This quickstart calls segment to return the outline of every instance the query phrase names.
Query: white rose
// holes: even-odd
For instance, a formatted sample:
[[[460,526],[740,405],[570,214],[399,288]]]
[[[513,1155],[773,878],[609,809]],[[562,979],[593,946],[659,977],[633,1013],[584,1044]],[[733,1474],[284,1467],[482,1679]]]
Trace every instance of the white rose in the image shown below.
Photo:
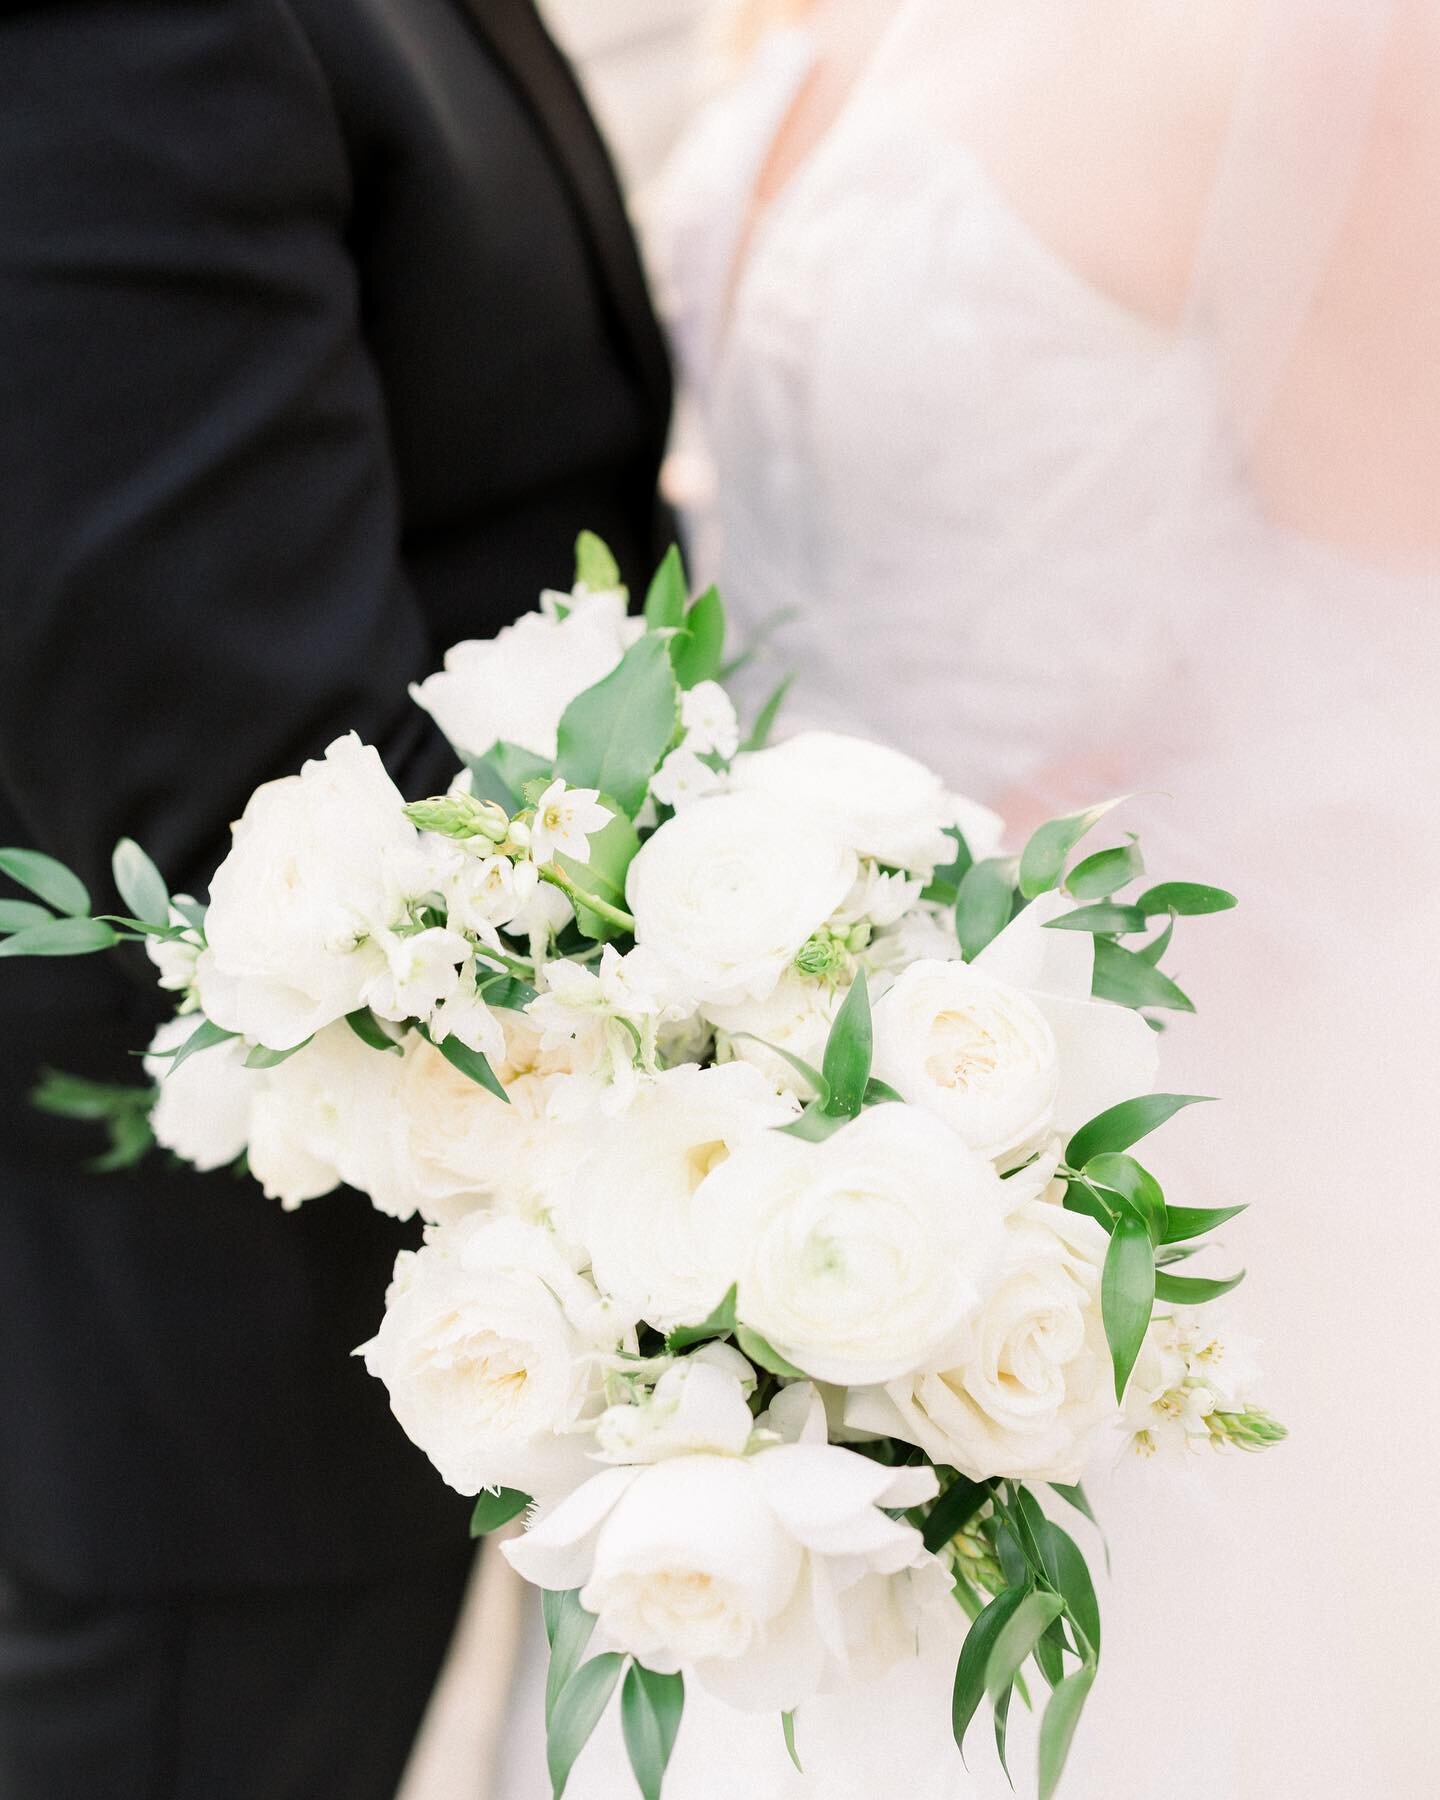
[[[171,1055],[193,1035],[200,1022],[192,1014],[165,1022],[156,1033],[144,1062],[145,1071],[158,1086],[158,1095],[149,1120],[158,1144],[204,1172],[234,1164],[246,1149],[249,1137],[253,1104],[266,1079],[263,1073],[243,1068],[248,1048],[241,1039],[230,1040],[193,1055],[175,1069]]]
[[[832,1022],[847,990],[789,969],[765,999],[748,1001],[732,1006],[709,1006],[704,1011],[722,1035],[716,1050],[721,1059],[747,1062],[760,1070],[777,1090],[806,1100],[814,1096],[810,1083],[789,1063],[768,1046],[773,1045],[819,1069]]]
[[[1032,1199],[1017,1209],[1008,1222],[1004,1265],[1000,1277],[967,1324],[960,1344],[946,1366],[849,1399],[845,1421],[917,1444],[937,1463],[948,1464],[975,1480],[1002,1475],[1030,1481],[1078,1481],[1102,1431],[1117,1418],[1111,1361],[1101,1313],[1100,1282],[1109,1239],[1102,1226],[1045,1199]]]
[[[899,751],[858,738],[822,731],[803,732],[771,748],[739,755],[732,764],[731,781],[734,790],[765,795],[784,805],[791,816],[826,826],[860,856],[923,875],[952,860],[956,848],[944,829],[956,821],[956,804],[937,775]]]
[[[630,866],[627,889],[638,941],[654,952],[667,967],[677,988],[700,1002],[730,1004],[767,995],[808,938],[828,918],[850,890],[858,870],[855,857],[826,832],[807,823],[801,813],[758,795],[721,795],[687,807],[653,833]]]
[[[428,711],[459,755],[482,756],[501,740],[551,760],[556,755],[558,722],[572,700],[612,672],[644,623],[627,618],[625,595],[616,590],[569,596],[546,595],[542,611],[527,613],[490,639],[461,642],[445,653],[444,669],[411,688],[412,699]]]
[[[786,1359],[816,1379],[845,1386],[882,1383],[944,1360],[987,1288],[1003,1247],[1008,1196],[995,1171],[929,1114],[912,1107],[892,1104],[874,1107],[818,1145],[771,1131],[743,1146],[715,1170],[696,1198],[697,1215],[738,1271],[737,1316]]]
[[[376,935],[407,921],[412,904],[434,886],[434,867],[375,751],[352,735],[333,742],[322,760],[307,762],[300,775],[269,783],[255,792],[234,830],[231,850],[212,881],[206,924],[208,946],[198,960],[197,983],[204,1012],[216,1023],[277,1050],[290,1049],[359,1006],[368,985],[387,972],[386,954]]]
[[[568,1492],[589,1469],[590,1427],[601,1402],[601,1353],[616,1351],[622,1336],[587,1283],[569,1267],[546,1231],[519,1221],[476,1215],[435,1231],[419,1253],[402,1253],[379,1332],[362,1350],[368,1370],[385,1383],[397,1421],[450,1485],[464,1494],[507,1485],[541,1498]]]
[[[797,1115],[795,1103],[778,1096],[758,1070],[739,1063],[710,1068],[682,1065],[641,1084],[627,1108],[603,1124],[578,1170],[563,1214],[565,1231],[587,1250],[596,1282],[626,1309],[662,1329],[706,1319],[723,1298],[736,1275],[734,1247],[701,1220],[707,1215],[703,1185],[737,1148]]]
[[[873,1582],[894,1583],[920,1604],[948,1601],[948,1584],[914,1528],[884,1512],[921,1503],[937,1491],[932,1469],[889,1469],[853,1452],[818,1441],[779,1444],[748,1455],[682,1454],[644,1466],[604,1470],[501,1550],[524,1577],[546,1589],[579,1589],[582,1606],[597,1615],[604,1638],[660,1673],[684,1671],[729,1705],[752,1711],[790,1710],[818,1691],[847,1685],[855,1659],[870,1660],[865,1634],[876,1614]]]
[[[291,1210],[344,1184],[369,1195],[378,1209],[403,1218],[415,1212],[414,1198],[396,1175],[404,1156],[399,1086],[404,1066],[401,1056],[368,1048],[343,1021],[318,1033],[313,1041],[270,1071],[252,1109],[248,1166],[267,1196]]]
[[[874,1073],[911,1102],[935,1113],[980,1153],[1001,1161],[1020,1160],[1052,1132],[1067,1136],[1099,1112],[1151,1090],[1159,1061],[1155,1035],[1137,1012],[1091,999],[1094,946],[1089,933],[1049,930],[1046,922],[1073,908],[1073,902],[1053,893],[1033,901],[973,963],[922,961],[907,968],[874,1007]]]

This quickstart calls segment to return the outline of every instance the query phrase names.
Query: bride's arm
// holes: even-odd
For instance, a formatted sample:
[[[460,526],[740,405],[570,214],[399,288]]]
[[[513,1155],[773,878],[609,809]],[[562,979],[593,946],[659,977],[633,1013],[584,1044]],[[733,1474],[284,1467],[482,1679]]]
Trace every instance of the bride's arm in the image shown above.
[[[108,889],[104,862],[123,828],[143,840],[177,887],[204,879],[251,790],[353,726],[419,781],[437,779],[448,757],[403,696],[407,679],[426,674],[430,651],[397,559],[397,505],[379,386],[360,334],[355,272],[345,246],[349,175],[323,81],[287,9],[278,0],[115,0],[6,10],[0,18],[0,662],[0,781],[30,836]]]

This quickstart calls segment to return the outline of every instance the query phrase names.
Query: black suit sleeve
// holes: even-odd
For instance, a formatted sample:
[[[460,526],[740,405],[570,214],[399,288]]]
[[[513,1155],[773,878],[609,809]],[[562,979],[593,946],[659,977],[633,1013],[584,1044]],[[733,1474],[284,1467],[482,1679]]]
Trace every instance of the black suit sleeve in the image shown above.
[[[72,0],[0,13],[0,795],[30,841],[64,858],[100,885],[113,840],[127,832],[144,842],[177,888],[203,882],[224,850],[228,826],[258,782],[289,772],[350,727],[376,744],[403,787],[432,788],[454,762],[404,692],[434,657],[398,559],[399,512],[381,393],[361,333],[362,302],[346,243],[350,177],[324,79],[294,18],[278,0]]]

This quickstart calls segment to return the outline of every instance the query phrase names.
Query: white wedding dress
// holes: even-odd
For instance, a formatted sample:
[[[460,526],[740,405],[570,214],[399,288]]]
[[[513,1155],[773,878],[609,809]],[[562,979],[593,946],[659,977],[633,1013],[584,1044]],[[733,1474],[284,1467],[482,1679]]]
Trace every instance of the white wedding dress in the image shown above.
[[[1234,1309],[1263,1330],[1271,1401],[1294,1435],[1264,1459],[1208,1460],[1173,1476],[1131,1464],[1090,1484],[1110,1537],[1105,1660],[1062,1790],[1067,1800],[1413,1800],[1435,1791],[1428,1694],[1440,1584],[1432,1519],[1440,1393],[1435,1331],[1437,1017],[1440,581],[1432,570],[1389,576],[1268,523],[1246,475],[1244,432],[1203,307],[1163,329],[1089,285],[1024,219],[937,109],[954,0],[896,0],[894,24],[843,111],[761,219],[734,274],[759,167],[817,55],[804,30],[780,32],[696,126],[669,180],[659,228],[668,299],[717,482],[694,539],[745,635],[771,633],[755,691],[791,665],[800,671],[791,714],[901,743],[966,791],[1025,818],[1131,789],[1152,870],[1239,889],[1238,914],[1181,924],[1178,965],[1203,1014],[1166,1037],[1165,1086],[1224,1097],[1170,1125],[1153,1150],[1159,1174],[1187,1204],[1255,1203],[1226,1244],[1253,1272]],[[957,1619],[882,1690],[807,1704],[798,1722],[805,1781],[788,1768],[776,1719],[739,1717],[692,1692],[665,1800],[974,1800],[1007,1792],[978,1719],[966,1774],[949,1739],[948,1698],[961,1627]],[[509,1722],[500,1800],[543,1800],[542,1646],[531,1634]],[[574,1772],[571,1800],[621,1800],[633,1793],[613,1709]],[[1011,1728],[1018,1792],[1033,1792],[1033,1725]],[[1279,188],[1255,235],[1262,258],[1289,213]]]

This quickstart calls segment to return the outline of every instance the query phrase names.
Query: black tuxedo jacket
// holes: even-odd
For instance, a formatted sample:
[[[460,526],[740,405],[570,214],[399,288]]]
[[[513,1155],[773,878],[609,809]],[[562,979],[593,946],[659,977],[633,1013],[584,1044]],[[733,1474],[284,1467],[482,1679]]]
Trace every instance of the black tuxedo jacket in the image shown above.
[[[112,907],[106,862],[117,835],[136,835],[179,891],[204,883],[249,792],[353,728],[380,748],[402,788],[419,795],[447,779],[453,760],[405,693],[454,640],[490,632],[568,576],[578,527],[606,535],[633,583],[660,550],[654,483],[670,404],[666,361],[610,167],[566,68],[525,0],[64,0],[0,8],[0,841],[46,848],[78,868]],[[23,1099],[37,1063],[126,1080],[158,1014],[150,984],[99,962],[0,963],[0,1567],[77,1594],[352,1578],[396,1568],[463,1533],[465,1510],[392,1423],[383,1391],[347,1353],[375,1329],[390,1262],[408,1233],[344,1194],[283,1217],[248,1180],[190,1175],[155,1161],[123,1179],[84,1174],[85,1128],[41,1117]]]

